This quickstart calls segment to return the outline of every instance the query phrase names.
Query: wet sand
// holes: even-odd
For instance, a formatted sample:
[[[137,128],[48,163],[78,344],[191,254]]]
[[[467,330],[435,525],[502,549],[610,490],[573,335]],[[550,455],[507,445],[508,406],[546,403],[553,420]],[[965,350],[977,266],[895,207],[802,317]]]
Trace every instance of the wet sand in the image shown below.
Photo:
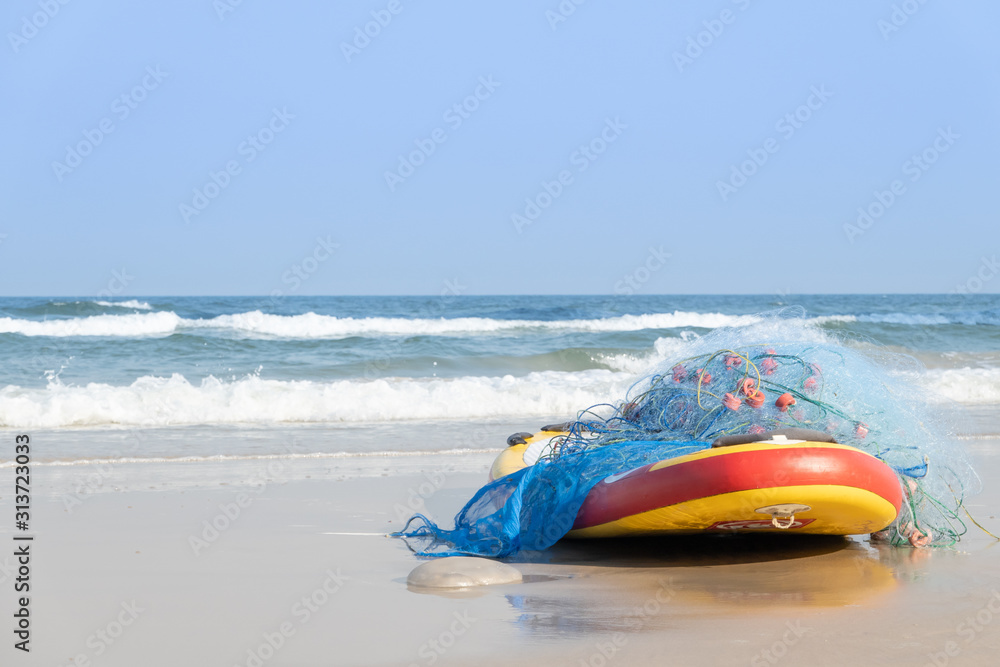
[[[547,552],[524,554],[510,562],[524,573],[524,582],[443,594],[407,589],[406,576],[419,562],[400,540],[384,537],[412,507],[423,506],[437,518],[450,517],[483,482],[493,453],[475,453],[448,457],[415,457],[364,463],[365,471],[327,460],[286,461],[268,472],[240,463],[119,463],[104,469],[100,492],[80,494],[72,491],[89,469],[43,467],[36,470],[33,521],[31,654],[3,647],[4,665],[245,665],[487,665],[534,664],[581,665],[993,665],[1000,645],[1000,545],[973,526],[957,548],[917,550],[871,546],[862,539],[751,538],[679,539],[563,542]],[[1000,535],[1000,491],[989,482],[1000,476],[1000,440],[978,439],[971,444],[986,488],[968,507],[982,523]],[[0,611],[10,645],[14,603],[9,548],[0,557]],[[13,497],[0,496],[0,516],[12,516]],[[9,546],[12,534],[5,520],[0,537]]]

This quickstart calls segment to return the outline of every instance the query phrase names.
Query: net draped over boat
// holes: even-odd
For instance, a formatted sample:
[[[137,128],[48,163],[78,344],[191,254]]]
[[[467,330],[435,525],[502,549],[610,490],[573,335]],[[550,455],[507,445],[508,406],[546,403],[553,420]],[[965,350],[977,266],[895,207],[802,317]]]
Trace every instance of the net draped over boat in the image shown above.
[[[421,556],[468,555],[506,557],[522,549],[539,550],[551,546],[571,529],[578,511],[593,486],[602,479],[649,463],[705,449],[719,436],[758,433],[793,427],[822,431],[840,443],[850,445],[881,459],[897,473],[903,493],[903,507],[893,525],[873,537],[896,545],[939,546],[953,545],[966,530],[961,514],[965,496],[978,490],[979,480],[961,448],[929,414],[925,391],[908,384],[906,378],[917,362],[911,358],[892,354],[862,341],[845,344],[818,335],[817,340],[776,343],[746,343],[746,338],[760,332],[721,328],[689,345],[690,355],[661,366],[657,372],[638,381],[619,404],[589,407],[568,425],[569,433],[554,440],[537,464],[483,486],[455,518],[455,529],[444,529],[423,515],[414,515],[400,533]],[[781,332],[780,318],[769,333]]]
[[[605,477],[664,459],[709,448],[710,443],[682,441],[632,441],[612,443],[596,448],[583,448],[547,457],[528,467],[490,483],[478,491],[455,518],[455,529],[443,529],[422,514],[415,514],[401,532],[394,535],[410,538],[426,538],[425,545],[414,550],[420,555],[431,556],[469,555],[505,558],[522,550],[543,550],[554,544],[571,529],[577,514],[591,488]]]

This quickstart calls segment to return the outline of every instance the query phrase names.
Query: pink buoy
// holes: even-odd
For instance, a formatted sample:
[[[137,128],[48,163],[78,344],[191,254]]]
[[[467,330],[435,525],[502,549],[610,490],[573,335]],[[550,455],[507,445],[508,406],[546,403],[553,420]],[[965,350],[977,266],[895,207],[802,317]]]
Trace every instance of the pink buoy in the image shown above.
[[[779,410],[786,413],[789,407],[796,404],[796,400],[791,394],[786,392],[779,396],[775,403]]]
[[[750,394],[747,395],[746,402],[751,408],[758,408],[762,407],[766,399],[766,397],[763,391],[758,390]]]

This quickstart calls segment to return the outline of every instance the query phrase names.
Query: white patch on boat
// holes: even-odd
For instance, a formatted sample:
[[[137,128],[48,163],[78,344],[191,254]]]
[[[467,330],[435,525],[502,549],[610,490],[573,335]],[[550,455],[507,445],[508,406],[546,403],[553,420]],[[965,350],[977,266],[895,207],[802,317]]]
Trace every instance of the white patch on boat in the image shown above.
[[[529,466],[533,465],[544,455],[550,455],[552,450],[551,447],[551,441],[553,438],[546,439],[540,439],[533,442],[527,447],[522,457],[525,464]]]
[[[785,435],[778,434],[771,436],[771,439],[758,441],[751,444],[767,444],[788,445],[799,444],[807,441],[806,440],[796,439],[788,439]]]
[[[602,481],[606,484],[611,484],[629,475],[637,469],[633,469],[628,471],[609,476]]]

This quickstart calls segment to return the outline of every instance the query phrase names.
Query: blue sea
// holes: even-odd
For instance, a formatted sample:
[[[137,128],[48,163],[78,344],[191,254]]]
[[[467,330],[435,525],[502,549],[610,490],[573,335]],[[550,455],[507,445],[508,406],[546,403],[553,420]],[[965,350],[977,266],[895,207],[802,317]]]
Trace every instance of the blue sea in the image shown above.
[[[1000,405],[1000,295],[687,296],[446,296],[432,297],[280,297],[0,298],[0,428],[59,433],[49,454],[56,459],[86,459],[117,433],[161,429],[155,450],[132,447],[132,456],[196,456],[220,453],[211,434],[228,433],[225,453],[273,452],[282,438],[309,442],[308,451],[396,450],[501,447],[503,440],[464,442],[454,427],[444,439],[441,424],[518,424],[527,431],[549,418],[569,418],[588,405],[618,400],[636,379],[681,353],[688,342],[717,328],[758,326],[761,313],[781,309],[803,336],[838,337],[866,351],[908,354],[920,362],[902,371],[943,408],[980,415],[972,434],[1000,432],[990,417]],[[424,434],[403,443],[398,433]]]

